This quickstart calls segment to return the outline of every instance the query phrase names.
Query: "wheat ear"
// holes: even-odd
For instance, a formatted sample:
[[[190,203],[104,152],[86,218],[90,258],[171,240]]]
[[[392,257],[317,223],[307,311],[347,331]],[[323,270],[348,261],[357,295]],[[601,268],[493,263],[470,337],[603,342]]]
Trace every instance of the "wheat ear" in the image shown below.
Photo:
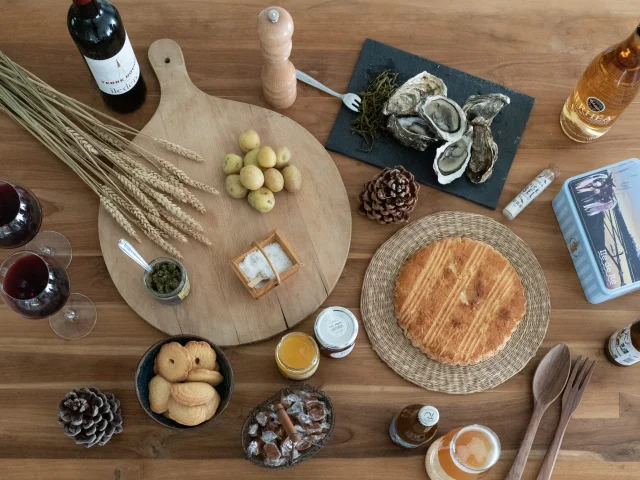
[[[130,201],[118,195],[108,186],[103,186],[101,189],[104,195],[125,211],[131,214],[136,219],[136,223],[142,228],[144,227],[149,229],[154,228],[147,219],[146,214],[138,207]]]
[[[139,242],[141,242],[141,239],[129,221],[122,214],[111,200],[104,196],[100,195],[100,203],[105,209],[126,232],[132,237]]]
[[[153,203],[138,186],[122,174],[116,173],[115,176],[120,182],[123,186],[126,191],[133,196],[134,199],[138,201],[142,207],[148,211],[153,214],[158,215],[158,210]]]
[[[134,181],[135,185],[139,188],[147,195],[152,198],[169,212],[186,224],[190,225],[198,231],[202,231],[204,230],[201,224],[175,204],[167,197],[161,193],[155,190],[148,185],[135,180]]]
[[[157,142],[167,150],[189,159],[198,162],[204,162],[204,158],[197,153],[191,150],[176,144],[172,142],[154,137],[150,137]]]
[[[213,187],[203,183],[193,180],[181,169],[165,159],[155,156],[155,160],[160,164],[162,170],[163,170],[168,174],[176,178],[186,185],[213,194],[218,195],[219,191]]]
[[[189,225],[185,224],[176,218],[170,215],[165,211],[161,209],[160,212],[161,216],[169,223],[181,231],[185,233],[193,238],[198,241],[208,246],[212,246],[213,244],[210,240],[197,230]]]
[[[189,242],[187,238],[184,234],[162,219],[161,217],[149,214],[148,217],[149,222],[153,224],[160,232],[183,243]]]
[[[100,154],[96,148],[81,134],[75,130],[69,127],[65,127],[65,131],[78,143],[88,152],[96,156]]]

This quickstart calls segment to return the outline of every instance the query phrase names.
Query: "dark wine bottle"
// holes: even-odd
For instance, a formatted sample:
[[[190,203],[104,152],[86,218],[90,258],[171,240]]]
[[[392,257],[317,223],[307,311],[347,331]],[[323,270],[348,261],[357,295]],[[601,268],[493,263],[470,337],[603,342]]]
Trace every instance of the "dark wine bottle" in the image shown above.
[[[146,87],[137,60],[117,9],[106,0],[72,0],[73,4],[69,8],[67,21],[69,31],[94,78],[108,107],[117,112],[124,113],[135,111],[144,103],[146,96]]]

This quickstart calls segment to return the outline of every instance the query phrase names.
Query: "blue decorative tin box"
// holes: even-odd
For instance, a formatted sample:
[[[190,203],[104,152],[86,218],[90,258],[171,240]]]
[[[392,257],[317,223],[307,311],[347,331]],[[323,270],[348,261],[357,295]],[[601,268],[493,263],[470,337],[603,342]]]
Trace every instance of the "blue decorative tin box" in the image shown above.
[[[553,207],[587,299],[592,303],[600,303],[640,289],[640,159],[630,159],[616,164],[568,179],[553,202]]]

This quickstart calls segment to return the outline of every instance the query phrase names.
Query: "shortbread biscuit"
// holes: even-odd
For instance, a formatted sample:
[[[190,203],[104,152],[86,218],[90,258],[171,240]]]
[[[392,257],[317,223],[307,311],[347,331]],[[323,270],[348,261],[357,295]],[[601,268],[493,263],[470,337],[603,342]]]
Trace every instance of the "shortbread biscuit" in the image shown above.
[[[168,405],[168,416],[176,422],[186,426],[194,426],[204,422],[213,417],[218,408],[220,401],[220,397],[214,389],[215,394],[208,402],[202,405],[192,406],[187,406],[180,403],[172,396],[169,400]]]
[[[185,380],[192,366],[192,357],[189,350],[176,342],[172,342],[162,346],[156,358],[156,362],[158,373],[164,377],[168,381],[173,383]]]
[[[171,386],[171,396],[177,401],[183,405],[188,406],[195,406],[204,404],[210,401],[215,396],[215,389],[207,383],[203,382],[190,382],[186,383],[176,383]]]
[[[186,379],[186,382],[205,382],[215,387],[221,383],[224,379],[221,373],[217,371],[209,370],[202,368],[195,368],[190,371]]]
[[[220,371],[220,367],[219,362],[216,361],[213,369],[214,371],[218,371],[218,372]]]
[[[185,346],[190,352],[193,359],[193,368],[204,368],[210,370],[214,369],[216,361],[216,353],[209,343],[204,341],[190,341]]]
[[[171,391],[172,384],[163,377],[159,375],[157,375],[151,379],[149,383],[149,398],[151,410],[156,413],[162,413],[166,411],[168,407],[167,406]]]

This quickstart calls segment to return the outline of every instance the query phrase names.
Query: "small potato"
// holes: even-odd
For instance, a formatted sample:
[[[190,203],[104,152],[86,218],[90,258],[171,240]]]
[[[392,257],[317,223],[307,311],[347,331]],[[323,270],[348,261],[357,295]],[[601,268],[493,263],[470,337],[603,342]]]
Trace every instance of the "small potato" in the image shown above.
[[[228,175],[235,174],[239,173],[243,166],[243,158],[235,154],[226,154],[223,163],[223,169],[224,173]]]
[[[258,134],[254,129],[243,132],[239,137],[239,145],[243,153],[246,153],[254,149],[258,149],[260,146],[260,139]]]
[[[289,165],[291,158],[291,152],[288,147],[283,146],[279,148],[276,152],[276,163],[275,168],[281,169]]]
[[[275,167],[276,163],[276,154],[274,150],[268,146],[260,148],[258,155],[258,165],[262,168],[270,168]]]
[[[243,186],[241,182],[240,175],[236,174],[231,174],[226,178],[225,185],[227,193],[232,197],[238,199],[244,198],[248,195],[249,190]]]
[[[283,189],[284,185],[284,180],[281,172],[274,168],[271,168],[264,171],[264,177],[265,181],[264,185],[270,190],[275,193],[279,192]]]
[[[244,159],[244,166],[249,165],[259,166],[258,161],[258,154],[260,150],[258,149],[254,149],[245,154]]]
[[[247,165],[242,168],[240,172],[240,181],[244,187],[250,190],[256,190],[260,188],[264,185],[264,175],[262,171],[257,167],[253,165]]]
[[[263,187],[249,193],[248,198],[249,203],[252,207],[260,212],[264,213],[268,212],[272,210],[275,204],[275,198],[273,192],[265,187]]]
[[[302,185],[302,176],[300,171],[293,165],[289,165],[282,170],[282,174],[284,181],[284,187],[287,191],[291,192],[295,192],[300,190]]]

